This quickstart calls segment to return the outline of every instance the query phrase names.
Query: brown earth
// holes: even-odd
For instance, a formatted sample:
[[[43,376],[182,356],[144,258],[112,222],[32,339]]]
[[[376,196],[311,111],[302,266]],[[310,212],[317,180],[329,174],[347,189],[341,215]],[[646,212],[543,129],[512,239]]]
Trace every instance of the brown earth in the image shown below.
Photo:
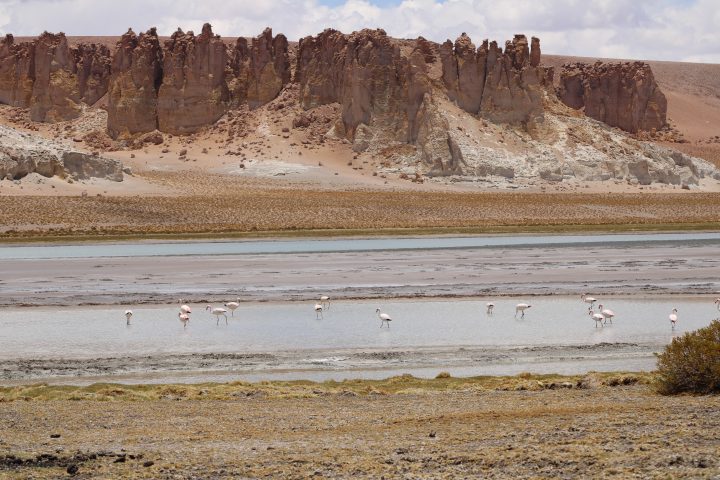
[[[634,226],[672,224],[677,228],[702,223],[713,229],[720,220],[720,195],[709,193],[627,193],[623,194],[519,193],[476,193],[343,189],[334,189],[267,186],[260,188],[254,183],[240,183],[220,177],[197,176],[191,180],[198,192],[185,195],[107,197],[103,196],[74,197],[30,196],[0,196],[0,234],[8,239],[40,235],[80,235],[167,233],[217,233],[272,231],[295,231],[326,229],[357,229],[369,232],[395,228],[414,228],[463,227],[491,231],[496,227],[517,227],[521,229],[536,226],[565,229],[575,226],[603,229],[620,225],[630,231]],[[188,175],[165,176],[166,182],[174,182],[180,189]],[[203,190],[216,189],[222,192],[215,195],[200,195]]]
[[[0,478],[63,478],[69,469],[82,478],[472,478],[716,478],[719,473],[720,396],[659,396],[646,385],[647,377],[628,374],[590,374],[584,377],[529,377],[419,380],[406,375],[385,380],[314,384],[309,382],[203,385],[126,386],[101,384],[83,388],[30,386],[0,389],[0,456]]]

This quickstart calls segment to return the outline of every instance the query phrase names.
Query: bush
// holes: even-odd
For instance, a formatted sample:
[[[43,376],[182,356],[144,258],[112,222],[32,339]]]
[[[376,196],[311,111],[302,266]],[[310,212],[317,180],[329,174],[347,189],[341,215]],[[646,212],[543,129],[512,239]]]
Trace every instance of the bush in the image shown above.
[[[666,347],[664,352],[658,356],[658,370],[657,391],[662,394],[672,394],[684,392],[701,393],[715,393],[720,392],[720,320],[714,320],[710,325],[693,332],[687,333],[681,337],[673,339],[672,343]]]

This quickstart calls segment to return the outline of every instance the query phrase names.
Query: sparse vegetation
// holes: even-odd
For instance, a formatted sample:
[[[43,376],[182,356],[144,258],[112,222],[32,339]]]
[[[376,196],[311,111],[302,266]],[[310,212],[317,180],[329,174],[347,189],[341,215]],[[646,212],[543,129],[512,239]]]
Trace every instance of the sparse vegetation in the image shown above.
[[[658,363],[657,392],[664,394],[673,394],[685,392],[706,394],[711,393],[720,393],[720,320],[714,320],[710,325],[693,332],[686,333],[681,337],[674,339],[659,356]]]
[[[202,176],[196,178],[164,173],[163,181],[193,186],[185,196],[116,196],[86,197],[0,196],[0,239],[61,237],[67,240],[87,236],[98,238],[125,235],[261,235],[291,233],[294,237],[306,232],[312,235],[373,234],[432,233],[479,233],[620,231],[672,229],[720,229],[720,194],[597,194],[494,192],[479,193],[390,191],[342,190],[314,190],[234,183],[222,177]],[[200,190],[222,192],[215,195],[203,195]],[[208,181],[215,179],[219,185],[211,188]]]
[[[653,374],[592,373],[584,376],[537,375],[527,374],[511,377],[493,377],[420,379],[407,374],[383,380],[352,380],[336,382],[277,382],[171,385],[16,386],[0,390],[0,478],[80,478],[529,478],[714,478],[720,474],[717,436],[712,434],[720,429],[720,396],[661,396],[645,386]]]

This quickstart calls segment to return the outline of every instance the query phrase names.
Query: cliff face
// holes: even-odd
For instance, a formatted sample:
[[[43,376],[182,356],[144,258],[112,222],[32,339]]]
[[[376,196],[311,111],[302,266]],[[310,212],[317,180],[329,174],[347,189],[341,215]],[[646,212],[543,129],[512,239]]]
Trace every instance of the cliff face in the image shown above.
[[[93,105],[105,95],[108,90],[111,71],[111,57],[109,49],[105,46],[93,44],[80,44],[74,51],[75,62],[77,71],[77,81],[79,93],[82,101],[89,105]]]
[[[46,32],[35,41],[15,45],[13,35],[7,35],[0,43],[0,103],[31,109],[31,118],[36,121],[54,122],[76,118],[80,112],[80,102],[92,105],[107,93],[111,67],[110,52],[106,47],[93,44],[80,44],[75,48],[70,48],[64,34],[52,34]]]
[[[347,36],[336,30],[327,29],[318,35],[306,37],[300,40],[296,73],[296,80],[300,86],[300,101],[303,108],[307,109],[330,103],[338,102],[341,95],[344,76],[345,48],[348,41]]]
[[[160,131],[178,134],[192,133],[204,126],[212,124],[220,118],[229,108],[229,93],[225,77],[225,69],[227,61],[227,53],[225,45],[219,36],[214,35],[210,24],[205,24],[200,35],[196,37],[192,32],[184,33],[180,30],[173,34],[170,40],[165,43],[162,84],[158,93],[158,122]]]
[[[614,63],[603,63],[599,62],[592,65],[581,63],[563,65],[557,95],[564,103],[575,109],[584,109],[585,114],[590,117],[632,133],[642,130],[648,131],[664,127],[667,122],[667,101],[656,82],[649,66],[642,62]]]
[[[76,118],[84,104],[92,105],[108,93],[108,131],[114,138],[156,130],[178,134],[190,134],[217,121],[229,109],[245,104],[254,109],[274,100],[290,82],[298,84],[299,103],[305,110],[332,103],[340,103],[341,115],[333,132],[355,142],[358,150],[371,141],[416,142],[423,128],[423,140],[437,135],[428,135],[426,116],[436,117],[432,103],[447,98],[466,112],[499,123],[532,126],[543,120],[545,98],[555,93],[552,84],[553,70],[540,66],[540,39],[517,35],[503,47],[486,40],[477,48],[466,34],[438,46],[421,38],[414,41],[390,39],[383,30],[364,30],[347,35],[331,29],[299,41],[293,80],[288,41],[282,33],[274,36],[270,28],[250,41],[239,37],[234,47],[229,47],[205,24],[200,35],[178,31],[162,47],[154,29],[138,36],[131,31],[122,36],[112,55],[105,46],[81,45],[71,49],[64,35],[44,33],[36,41],[17,45],[10,34],[0,42],[0,103],[30,108],[33,120],[51,122]],[[588,116],[631,132],[661,128],[666,122],[666,101],[647,65],[638,62],[621,64],[565,65],[557,94],[568,106],[585,111]]]
[[[235,77],[230,83],[234,104],[247,103],[250,108],[256,108],[269,102],[278,96],[281,91],[291,80],[291,69],[288,51],[288,42],[285,36],[281,34],[273,37],[271,29],[267,28],[262,34],[253,39],[250,46],[245,38],[241,37],[237,39],[231,64],[231,69]]]
[[[45,31],[35,43],[34,68],[34,80],[32,94],[30,102],[30,116],[32,120],[53,122],[73,119],[78,117],[81,113],[80,102],[80,95],[75,74],[76,68],[73,55],[68,45],[67,40],[64,34],[52,34]]]
[[[417,138],[418,122],[417,116],[425,94],[430,91],[430,82],[427,73],[425,53],[418,46],[406,56],[401,54],[400,49],[383,30],[363,30],[346,36],[334,30],[327,30],[316,37],[308,37],[301,40],[298,61],[297,77],[300,88],[300,101],[304,108],[310,108],[329,103],[341,103],[341,121],[335,126],[338,134],[355,141],[358,134],[367,137],[368,131],[358,132],[370,126],[392,140],[411,142]]]
[[[112,61],[112,70],[109,83],[108,114],[108,133],[114,137],[131,135],[153,131],[158,127],[157,104],[157,94],[162,78],[162,51],[155,28],[138,36],[131,30],[122,36],[116,46]]]
[[[29,107],[32,94],[32,87],[34,80],[34,54],[35,44],[30,42],[18,44],[14,44],[14,37],[8,33],[0,42],[0,103],[18,107]]]
[[[519,124],[532,123],[543,120],[543,95],[546,88],[552,84],[553,70],[540,67],[540,48],[539,39],[533,37],[530,49],[525,35],[516,35],[513,41],[506,42],[504,53],[495,42],[488,43],[486,39],[477,50],[467,34],[463,34],[453,43],[448,40],[439,48],[443,69],[442,79],[448,93],[449,98],[456,102],[460,108],[470,113],[482,116],[494,122]]]

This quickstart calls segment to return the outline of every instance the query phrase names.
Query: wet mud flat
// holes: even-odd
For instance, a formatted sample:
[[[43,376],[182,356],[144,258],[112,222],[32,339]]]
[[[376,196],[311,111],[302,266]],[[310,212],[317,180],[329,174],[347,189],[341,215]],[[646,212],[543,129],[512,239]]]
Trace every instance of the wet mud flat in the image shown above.
[[[57,385],[87,385],[100,382],[156,384],[178,382],[189,383],[304,379],[317,381],[353,378],[379,379],[394,375],[410,373],[423,378],[432,378],[444,370],[460,375],[471,375],[479,373],[504,375],[528,371],[540,373],[576,373],[588,371],[649,370],[654,369],[656,345],[625,343],[601,343],[593,345],[578,345],[515,347],[436,347],[378,350],[364,349],[342,350],[307,350],[266,353],[213,353],[85,358],[14,359],[0,360],[0,385],[23,385],[40,382]]]
[[[288,252],[279,253],[212,254],[212,250],[199,254],[186,255],[79,258],[4,258],[0,275],[0,306],[50,306],[166,304],[180,298],[196,303],[235,300],[238,296],[241,301],[276,301],[316,299],[321,293],[339,299],[500,295],[617,294],[712,294],[720,290],[720,240],[653,242],[501,246],[481,248],[444,248],[401,250]]]

